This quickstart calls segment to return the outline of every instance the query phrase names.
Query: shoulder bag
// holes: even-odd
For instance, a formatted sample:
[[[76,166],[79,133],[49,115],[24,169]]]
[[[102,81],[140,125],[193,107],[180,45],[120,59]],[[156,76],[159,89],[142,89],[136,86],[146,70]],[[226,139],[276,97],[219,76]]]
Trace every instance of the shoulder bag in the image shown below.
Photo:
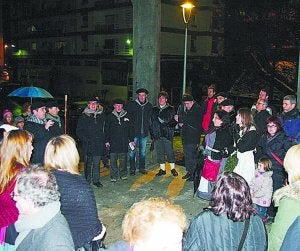
[[[250,222],[250,218],[249,218],[247,219],[246,220],[244,225],[244,229],[242,235],[237,251],[241,251],[243,247],[248,231]]]

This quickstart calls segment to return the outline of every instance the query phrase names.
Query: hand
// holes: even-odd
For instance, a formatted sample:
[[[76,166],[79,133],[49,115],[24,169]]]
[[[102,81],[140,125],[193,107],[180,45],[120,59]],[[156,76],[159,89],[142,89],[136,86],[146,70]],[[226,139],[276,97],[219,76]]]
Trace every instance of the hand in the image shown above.
[[[108,142],[106,142],[105,145],[106,148],[110,148],[110,143]]]
[[[48,130],[50,129],[48,128],[54,125],[54,121],[50,120],[48,120],[45,125],[45,129]]]
[[[178,119],[179,117],[177,113],[175,116],[174,114],[174,118],[178,123]]]
[[[182,127],[183,125],[183,123],[178,123],[179,127]]]
[[[102,223],[102,229],[101,233],[97,236],[93,238],[93,241],[98,240],[103,238],[105,233],[106,233],[106,228]]]
[[[134,146],[135,146],[135,142],[133,141],[128,144],[130,144]]]

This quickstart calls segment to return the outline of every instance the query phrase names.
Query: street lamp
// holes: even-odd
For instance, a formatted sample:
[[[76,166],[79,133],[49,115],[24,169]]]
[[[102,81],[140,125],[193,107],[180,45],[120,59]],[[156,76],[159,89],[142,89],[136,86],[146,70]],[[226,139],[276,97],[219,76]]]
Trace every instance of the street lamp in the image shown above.
[[[185,24],[185,35],[184,52],[184,59],[183,76],[183,83],[182,90],[184,95],[186,88],[186,67],[187,49],[187,35],[188,23],[190,19],[192,10],[195,6],[191,3],[187,2],[181,5],[182,9],[183,20]]]

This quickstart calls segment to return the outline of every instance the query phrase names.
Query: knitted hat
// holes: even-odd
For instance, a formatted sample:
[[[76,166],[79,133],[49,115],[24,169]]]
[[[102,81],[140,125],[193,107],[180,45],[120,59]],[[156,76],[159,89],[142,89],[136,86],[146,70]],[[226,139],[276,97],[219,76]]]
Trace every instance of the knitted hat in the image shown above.
[[[136,94],[143,93],[149,94],[147,93],[149,93],[147,89],[144,88],[140,88],[136,90]]]
[[[12,112],[9,110],[7,109],[3,111],[3,118],[4,118],[9,115],[12,116]]]
[[[194,101],[194,99],[192,95],[187,93],[185,93],[182,98],[182,100],[183,102],[188,101]]]
[[[234,106],[234,102],[233,101],[229,99],[226,99],[219,104],[221,106]]]
[[[21,116],[17,116],[14,120],[14,122],[16,125],[21,122],[24,122],[24,118]]]

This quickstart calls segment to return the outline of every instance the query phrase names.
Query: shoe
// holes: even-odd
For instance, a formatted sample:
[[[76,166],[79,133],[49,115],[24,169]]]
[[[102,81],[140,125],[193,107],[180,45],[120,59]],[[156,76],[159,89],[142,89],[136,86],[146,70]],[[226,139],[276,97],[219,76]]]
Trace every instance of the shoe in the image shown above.
[[[189,179],[191,177],[190,173],[187,172],[182,178],[183,179]]]
[[[117,183],[117,179],[115,178],[111,178],[110,181],[115,183],[116,181]]]
[[[174,169],[171,169],[171,172],[173,176],[178,176],[178,172]]]
[[[104,186],[100,183],[102,182],[95,182],[97,183],[93,183],[93,185],[99,188],[102,188]]]
[[[130,176],[135,176],[135,171],[130,171]]]
[[[139,173],[143,174],[147,174],[149,172],[145,170],[139,170]]]
[[[157,172],[159,173],[156,173],[156,176],[161,176],[166,174],[166,171],[165,171],[161,169]]]
[[[127,176],[121,176],[120,179],[123,180],[127,180]]]

